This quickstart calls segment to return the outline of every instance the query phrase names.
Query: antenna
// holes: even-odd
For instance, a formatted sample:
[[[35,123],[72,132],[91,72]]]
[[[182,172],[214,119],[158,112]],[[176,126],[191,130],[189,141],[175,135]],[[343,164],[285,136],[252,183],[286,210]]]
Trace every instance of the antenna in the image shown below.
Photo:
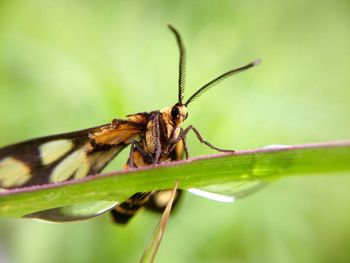
[[[182,102],[184,97],[183,92],[184,94],[185,84],[185,50],[181,37],[179,33],[172,25],[168,24],[169,29],[174,33],[177,43],[180,53],[179,64],[179,68],[178,87],[178,104],[182,105]]]
[[[203,86],[197,91],[186,101],[185,106],[186,106],[201,95],[206,91],[222,81],[227,78],[235,74],[246,70],[261,63],[261,60],[259,59],[256,60],[248,64],[231,70],[221,75],[209,82]]]

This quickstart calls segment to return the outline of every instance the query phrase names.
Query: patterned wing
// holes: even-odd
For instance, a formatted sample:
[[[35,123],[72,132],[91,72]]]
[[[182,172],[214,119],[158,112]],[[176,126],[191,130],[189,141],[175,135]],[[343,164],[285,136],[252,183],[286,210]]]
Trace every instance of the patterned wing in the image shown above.
[[[0,150],[0,189],[8,189],[59,182],[73,179],[82,178],[90,174],[95,174],[100,172],[107,164],[142,132],[142,128],[139,123],[118,120],[109,125],[105,125],[93,128],[70,133],[50,136],[31,140],[5,147]],[[78,220],[88,218],[95,216],[102,211],[106,211],[106,207],[113,208],[116,204],[109,202],[100,207],[99,204],[90,204],[90,207],[97,206],[96,212],[84,213],[85,209],[85,204],[77,206],[75,209],[63,208],[57,208],[39,212],[28,216],[53,221],[65,221]]]

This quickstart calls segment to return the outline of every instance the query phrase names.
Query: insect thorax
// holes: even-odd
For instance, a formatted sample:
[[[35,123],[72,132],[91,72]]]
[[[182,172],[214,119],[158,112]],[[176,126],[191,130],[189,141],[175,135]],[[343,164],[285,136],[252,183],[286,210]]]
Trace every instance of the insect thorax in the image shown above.
[[[159,161],[161,162],[166,161],[171,159],[171,154],[175,145],[174,141],[179,137],[181,130],[180,126],[185,118],[187,111],[185,106],[178,109],[178,117],[174,118],[172,115],[172,109],[175,107],[168,107],[158,111],[154,111],[149,113],[145,127],[144,133],[139,142],[139,145],[133,149],[133,158],[137,167],[153,164],[157,155],[159,155]],[[138,118],[135,114],[132,118]]]

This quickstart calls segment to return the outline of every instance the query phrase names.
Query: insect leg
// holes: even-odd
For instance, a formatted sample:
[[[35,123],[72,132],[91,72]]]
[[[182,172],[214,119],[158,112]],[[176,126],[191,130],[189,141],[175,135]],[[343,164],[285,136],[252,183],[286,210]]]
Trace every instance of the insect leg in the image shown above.
[[[204,139],[201,135],[198,130],[191,125],[186,128],[186,129],[181,132],[177,139],[172,142],[175,143],[176,143],[186,136],[189,131],[191,130],[195,133],[197,137],[200,142],[206,145],[210,148],[216,150],[220,152],[236,152],[233,150],[227,150],[218,148],[214,146],[205,140]]]
[[[153,164],[157,164],[159,161],[159,160],[161,153],[160,133],[159,119],[159,115],[156,115],[154,119],[155,129],[156,143],[155,156],[153,162]]]
[[[144,160],[148,160],[150,158],[149,154],[145,152],[145,151],[142,147],[138,141],[134,141],[131,143],[130,150],[128,163],[128,167],[132,168],[136,168],[134,161],[133,154],[135,148],[141,155]]]
[[[188,158],[189,160],[189,154],[186,142],[184,137],[186,136],[184,136],[182,140],[185,154],[187,160]]]

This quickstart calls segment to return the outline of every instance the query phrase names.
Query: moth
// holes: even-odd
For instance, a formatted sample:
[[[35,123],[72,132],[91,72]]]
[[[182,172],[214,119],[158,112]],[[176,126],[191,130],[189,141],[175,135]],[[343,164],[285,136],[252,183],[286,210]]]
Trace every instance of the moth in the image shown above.
[[[83,130],[34,139],[8,146],[0,149],[0,190],[5,191],[9,189],[54,183],[96,175],[100,173],[106,165],[124,149],[129,147],[129,157],[126,165],[127,169],[153,165],[165,162],[181,160],[189,157],[185,137],[190,131],[194,132],[200,142],[215,150],[222,152],[231,151],[218,148],[206,141],[197,130],[191,125],[184,129],[180,127],[188,116],[188,106],[202,94],[223,80],[235,74],[248,69],[260,63],[260,59],[228,71],[207,83],[199,89],[185,101],[184,97],[185,83],[185,61],[186,55],[184,45],[180,35],[174,27],[169,24],[169,28],[174,35],[179,49],[179,58],[178,95],[177,102],[173,105],[162,109],[149,112],[142,112],[126,116],[126,119],[115,119],[109,124]],[[69,207],[60,207],[33,213],[24,217],[56,222],[64,222],[91,218],[109,210],[116,223],[126,224],[142,206],[154,211],[162,212],[166,206],[170,190],[136,193],[125,201],[118,204],[114,202],[104,203],[93,212],[83,213],[85,206]],[[174,205],[180,197],[182,190],[177,190]],[[80,213],[76,212],[80,209]]]

